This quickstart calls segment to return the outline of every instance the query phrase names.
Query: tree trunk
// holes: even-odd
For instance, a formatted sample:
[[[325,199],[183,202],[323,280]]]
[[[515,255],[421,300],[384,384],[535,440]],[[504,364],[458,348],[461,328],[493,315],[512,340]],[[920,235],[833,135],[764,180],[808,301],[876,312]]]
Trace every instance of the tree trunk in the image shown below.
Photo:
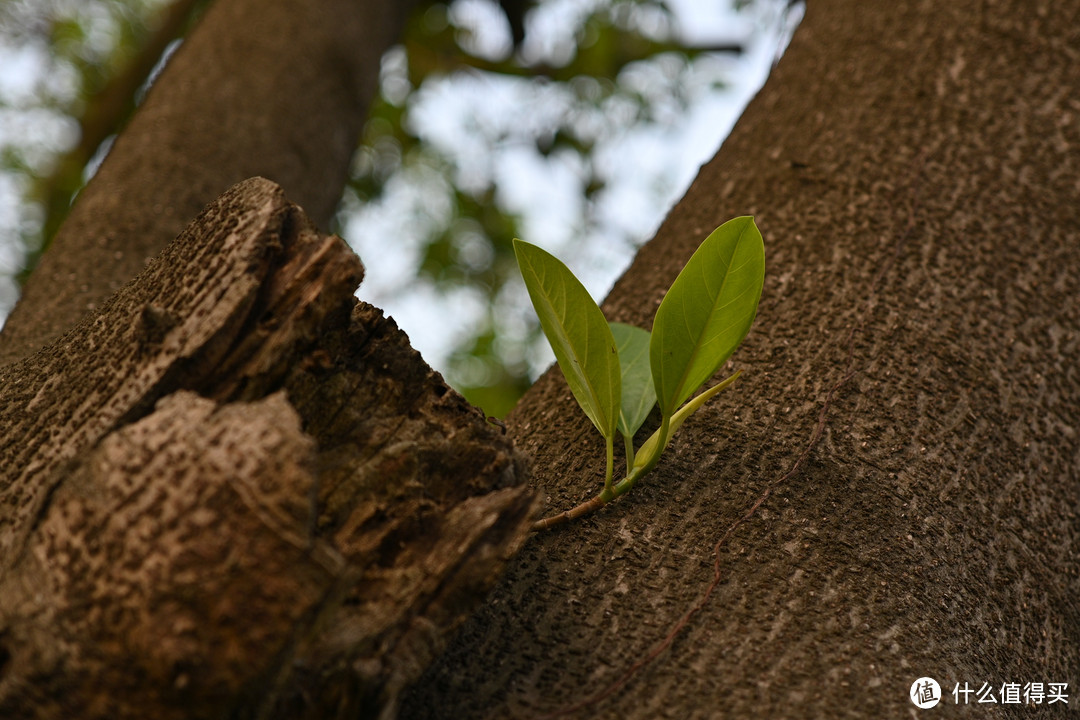
[[[48,718],[301,717],[393,717],[399,693],[423,670],[520,544],[532,520],[535,494],[520,484],[528,472],[507,438],[427,367],[392,322],[352,297],[363,268],[340,239],[319,235],[337,201],[383,53],[411,3],[346,2],[269,3],[218,1],[176,56],[79,201],[4,329],[3,359],[15,361],[0,367],[0,716]],[[314,223],[271,182],[256,178],[235,186],[170,243],[202,206],[234,182],[261,171],[284,183],[313,214]]]
[[[745,376],[684,426],[654,473],[628,495],[592,517],[534,536],[491,597],[407,698],[403,718],[526,718],[564,711],[567,716],[615,718],[896,717],[917,711],[907,696],[914,680],[933,676],[951,706],[953,688],[992,686],[997,705],[979,705],[991,717],[1029,717],[1033,709],[1002,701],[1005,683],[1067,683],[1072,708],[1080,682],[1080,181],[1080,9],[1077,2],[864,3],[857,0],[813,0],[787,52],[732,134],[606,300],[608,317],[645,325],[683,262],[711,229],[734,215],[754,213],[766,239],[767,277],[757,323],[733,361]],[[556,372],[546,374],[507,420],[512,437],[534,460],[535,482],[548,491],[547,513],[569,508],[597,491],[604,465],[602,445]],[[1043,712],[1064,714],[1066,705],[1043,699]]]

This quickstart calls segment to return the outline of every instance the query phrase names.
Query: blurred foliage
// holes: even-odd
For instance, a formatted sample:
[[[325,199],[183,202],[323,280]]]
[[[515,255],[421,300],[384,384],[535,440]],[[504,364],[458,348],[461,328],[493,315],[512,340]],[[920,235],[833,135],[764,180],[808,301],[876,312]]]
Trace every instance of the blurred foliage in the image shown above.
[[[0,139],[0,170],[22,190],[21,217],[1,228],[0,232],[16,234],[24,255],[20,278],[32,269],[62,222],[75,195],[87,180],[87,166],[127,121],[168,46],[185,32],[207,0],[178,0],[168,5],[164,0],[48,0],[36,2],[12,0],[0,5],[0,47],[10,63],[0,93],[0,108],[7,131]]]
[[[538,8],[519,1],[501,3],[508,16],[497,17],[494,3],[475,1],[425,7],[409,24],[401,48],[389,55],[383,69],[382,89],[358,153],[341,222],[343,234],[357,245],[362,258],[400,242],[400,237],[364,242],[346,228],[358,208],[381,202],[396,180],[409,175],[439,175],[427,192],[449,211],[433,218],[425,208],[413,214],[403,234],[416,234],[418,280],[449,296],[462,285],[484,293],[486,310],[449,357],[443,370],[452,384],[490,414],[501,417],[510,409],[540,369],[531,365],[530,357],[548,357],[539,328],[522,292],[510,240],[526,236],[523,219],[501,191],[493,159],[443,142],[421,117],[423,105],[447,84],[485,86],[493,95],[509,86],[522,103],[516,118],[480,102],[460,131],[478,138],[477,147],[511,149],[575,168],[584,202],[574,221],[575,243],[612,241],[631,246],[644,239],[639,236],[612,239],[613,232],[600,232],[595,202],[614,180],[597,155],[600,142],[644,125],[673,126],[692,100],[693,84],[684,81],[699,56],[717,52],[738,53],[741,47],[689,47],[676,37],[672,12],[663,0],[619,0],[567,3],[549,2]],[[561,3],[570,17],[562,36],[530,43],[543,10]],[[527,239],[551,246],[553,241],[533,235]],[[501,34],[490,31],[501,22],[506,26]]]
[[[464,298],[473,310],[457,336],[457,346],[442,369],[452,384],[493,416],[505,414],[541,368],[534,367],[540,337],[517,278],[511,240],[528,230],[519,204],[509,201],[486,148],[509,149],[569,170],[580,187],[581,207],[571,211],[573,244],[584,247],[599,235],[629,246],[643,238],[602,232],[596,204],[616,179],[598,156],[601,143],[630,128],[671,126],[687,108],[697,81],[689,77],[700,56],[717,51],[738,52],[739,47],[686,47],[676,36],[672,12],[663,0],[502,0],[457,0],[451,4],[425,3],[410,21],[401,45],[383,59],[381,90],[359,144],[336,229],[353,242],[353,222],[383,206],[397,209],[396,237],[357,244],[361,256],[384,250],[411,253],[416,266],[399,280],[400,287],[424,286],[437,301],[431,313],[452,313],[450,298]],[[161,60],[193,23],[208,0],[0,0],[0,143],[0,318],[15,300],[12,278],[32,267],[61,222],[71,202],[137,104]],[[491,112],[483,104],[465,113],[466,144],[437,136],[432,122],[417,118],[430,100],[454,83],[474,83],[520,100],[514,112]],[[557,14],[564,30],[543,32]],[[405,209],[389,200],[412,193]]]

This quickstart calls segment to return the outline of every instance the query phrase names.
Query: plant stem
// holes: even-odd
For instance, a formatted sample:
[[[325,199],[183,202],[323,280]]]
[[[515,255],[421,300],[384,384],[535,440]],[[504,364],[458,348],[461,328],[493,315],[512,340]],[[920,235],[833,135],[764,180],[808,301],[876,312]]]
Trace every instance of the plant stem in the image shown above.
[[[634,484],[654,468],[673,434],[691,414],[701,407],[706,401],[733,383],[740,376],[741,370],[693,399],[671,416],[663,416],[660,428],[639,448],[635,457],[631,438],[624,436],[627,452],[627,476],[617,483],[612,484],[613,462],[613,437],[607,441],[607,470],[604,490],[598,495],[572,509],[536,522],[532,527],[534,531],[546,529],[597,510],[632,488]],[[635,461],[641,461],[642,465],[634,465]]]
[[[616,484],[611,483],[613,459],[613,441],[609,440],[607,446],[607,477],[604,490],[596,496],[567,511],[541,519],[533,524],[532,530],[537,531],[547,529],[598,510],[609,502],[631,489],[638,480],[653,469],[667,443],[670,427],[670,419],[664,416],[659,433],[659,444],[646,464],[639,467],[629,466],[627,476]]]
[[[633,444],[633,437],[629,436],[623,435],[625,451],[627,473],[633,466],[635,455],[635,450]]]
[[[537,531],[547,529],[590,513],[604,506],[608,502],[602,494],[596,496],[585,502],[571,509],[535,522],[532,526],[532,531]]]
[[[614,436],[606,438],[606,467],[604,489],[602,495],[607,495],[612,492],[613,470],[613,444]]]

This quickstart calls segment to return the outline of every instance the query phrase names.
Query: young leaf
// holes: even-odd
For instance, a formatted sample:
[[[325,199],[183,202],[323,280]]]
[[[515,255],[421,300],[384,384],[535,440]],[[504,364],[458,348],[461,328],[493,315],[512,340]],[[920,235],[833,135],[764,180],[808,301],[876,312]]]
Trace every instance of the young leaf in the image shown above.
[[[649,352],[650,332],[627,324],[612,322],[610,326],[618,351],[622,377],[621,408],[618,423],[618,428],[623,437],[632,438],[643,423],[656,402],[656,397],[649,365]]]
[[[650,361],[658,402],[665,417],[671,417],[683,402],[723,364],[743,340],[755,318],[764,278],[764,250],[762,237],[751,217],[743,216],[726,222],[710,234],[687,263],[669,290],[656,313],[650,346]]]
[[[608,324],[601,311],[583,286],[563,263],[542,249],[514,238],[513,244],[519,267],[543,330],[551,345],[559,365],[576,400],[608,443],[610,468],[610,446],[615,433],[621,399],[621,372],[615,342]]]

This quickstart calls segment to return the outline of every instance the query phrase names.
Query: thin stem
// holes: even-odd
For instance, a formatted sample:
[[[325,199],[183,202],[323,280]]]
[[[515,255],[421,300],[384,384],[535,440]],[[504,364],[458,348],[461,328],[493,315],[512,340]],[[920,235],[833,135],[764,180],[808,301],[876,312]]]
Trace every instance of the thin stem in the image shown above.
[[[609,495],[612,491],[613,469],[613,459],[614,449],[613,451],[614,436],[606,438],[606,467],[604,489],[603,495]]]
[[[627,472],[629,473],[634,464],[635,454],[635,450],[633,444],[633,436],[622,435],[624,442]]]
[[[604,506],[608,502],[602,495],[598,495],[570,510],[545,518],[534,523],[532,527],[532,531],[537,531],[547,529],[577,518],[592,512]]]
[[[639,476],[648,472],[655,466],[666,447],[670,439],[671,433],[671,417],[663,414],[659,434],[659,441],[657,446],[651,457],[647,459]]]
[[[611,483],[613,460],[613,438],[607,442],[607,479],[604,490],[596,496],[567,511],[541,519],[533,524],[532,530],[537,531],[547,529],[598,510],[609,502],[631,489],[638,480],[653,469],[667,443],[670,427],[670,419],[664,416],[659,433],[659,445],[645,465],[638,467],[631,467],[627,477],[615,484]]]

